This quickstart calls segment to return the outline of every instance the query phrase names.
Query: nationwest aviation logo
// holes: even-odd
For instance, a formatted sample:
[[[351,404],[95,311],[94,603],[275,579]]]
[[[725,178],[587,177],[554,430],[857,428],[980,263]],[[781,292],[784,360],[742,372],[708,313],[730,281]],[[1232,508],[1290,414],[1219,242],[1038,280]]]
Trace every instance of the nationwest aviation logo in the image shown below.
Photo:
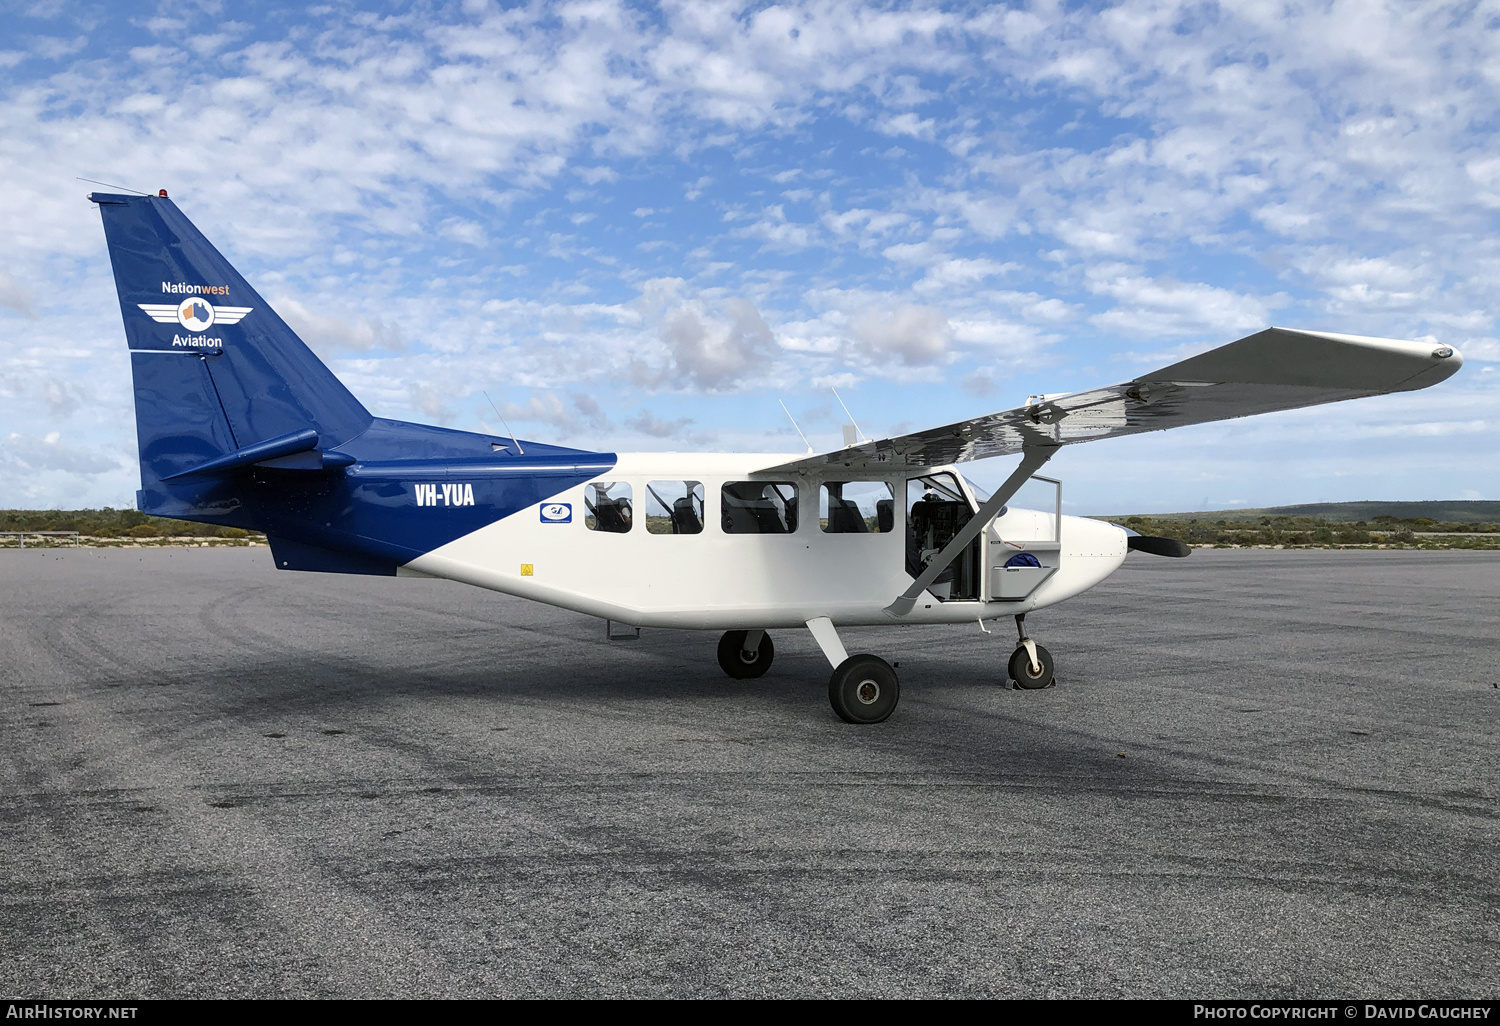
[[[176,305],[160,304],[137,304],[146,314],[159,323],[177,323],[190,331],[201,332],[216,324],[225,325],[236,324],[254,308],[246,307],[215,306],[203,298],[195,296],[184,299]]]
[[[167,324],[176,323],[190,332],[201,333],[216,325],[233,325],[243,319],[253,309],[248,307],[216,306],[200,295],[191,295],[176,304],[137,304],[155,322]],[[220,349],[223,345],[223,338],[195,334],[184,336],[174,333],[171,344],[175,347],[210,348]],[[165,292],[208,292],[227,296],[228,286],[203,286],[164,282],[161,289]]]

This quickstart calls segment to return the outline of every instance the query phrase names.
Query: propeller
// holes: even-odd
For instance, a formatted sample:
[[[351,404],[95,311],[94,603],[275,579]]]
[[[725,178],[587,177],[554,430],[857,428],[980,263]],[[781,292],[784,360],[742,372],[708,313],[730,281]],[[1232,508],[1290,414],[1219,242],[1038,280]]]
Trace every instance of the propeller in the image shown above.
[[[1189,556],[1192,550],[1186,543],[1172,538],[1134,534],[1127,538],[1128,549],[1141,551],[1152,554],[1169,557],[1180,558]]]

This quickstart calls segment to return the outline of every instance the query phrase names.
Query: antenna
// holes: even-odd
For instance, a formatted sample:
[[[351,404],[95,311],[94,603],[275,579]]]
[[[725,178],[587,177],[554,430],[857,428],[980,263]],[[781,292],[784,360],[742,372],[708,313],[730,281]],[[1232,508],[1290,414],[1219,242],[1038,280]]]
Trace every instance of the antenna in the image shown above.
[[[110,188],[119,189],[144,196],[147,196],[151,194],[142,191],[121,185],[94,180],[79,176],[75,176],[77,180]]]
[[[802,431],[786,407],[784,401],[777,400],[792,423],[794,428],[807,446],[807,450],[808,454],[815,454],[815,450]]]
[[[486,390],[483,393],[510,435],[513,444],[515,444],[520,455],[524,455],[524,449],[519,441],[494,402]]]
[[[831,390],[848,416],[858,438],[867,440],[867,438],[859,428],[847,406],[839,395],[836,389],[830,386]]]

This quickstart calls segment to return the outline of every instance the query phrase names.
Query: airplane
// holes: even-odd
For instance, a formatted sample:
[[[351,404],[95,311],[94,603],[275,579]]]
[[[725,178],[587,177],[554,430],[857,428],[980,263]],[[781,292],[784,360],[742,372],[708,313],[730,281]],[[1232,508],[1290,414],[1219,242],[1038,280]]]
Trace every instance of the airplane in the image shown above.
[[[282,570],[447,579],[599,617],[610,637],[638,637],[642,627],[721,631],[717,661],[731,679],[760,678],[775,659],[771,630],[806,628],[830,664],[829,699],[836,716],[852,724],[882,723],[897,707],[900,689],[894,666],[874,654],[847,652],[838,632],[844,627],[975,623],[1013,617],[1019,637],[1006,669],[1016,687],[1043,689],[1055,681],[1054,656],[1026,633],[1025,616],[1088,590],[1116,571],[1130,551],[1185,557],[1187,546],[1061,512],[1061,483],[1037,473],[1064,445],[1428,387],[1458,372],[1463,358],[1452,346],[1273,327],[1119,384],[1074,393],[1031,397],[1023,406],[897,436],[861,441],[846,430],[845,447],[824,453],[612,453],[375,417],[363,406],[161,190],[158,195],[90,193],[101,214],[131,356],[141,479],[136,505],[147,514],[264,532],[276,566]],[[959,472],[962,463],[1019,454],[1017,468],[988,495]],[[1010,499],[1032,478],[1055,486],[1053,510],[1011,509]]]

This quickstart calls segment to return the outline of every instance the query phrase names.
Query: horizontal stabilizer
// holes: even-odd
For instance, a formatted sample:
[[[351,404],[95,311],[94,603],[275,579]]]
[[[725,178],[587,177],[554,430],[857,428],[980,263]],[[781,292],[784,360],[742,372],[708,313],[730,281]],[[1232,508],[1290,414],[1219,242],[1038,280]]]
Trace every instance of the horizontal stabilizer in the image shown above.
[[[1453,375],[1464,361],[1454,348],[1427,343],[1276,328],[1270,328],[1240,340],[1117,385],[1076,393],[1044,397],[1023,407],[900,436],[876,440],[766,468],[761,473],[817,472],[829,468],[873,470],[926,468],[1063,445],[1428,387]]]
[[[318,431],[309,428],[247,446],[184,471],[170,475],[162,480],[173,480],[193,476],[218,474],[265,461],[277,459],[315,450],[319,443]]]
[[[1132,535],[1127,538],[1127,549],[1141,551],[1155,555],[1179,558],[1191,555],[1191,548],[1185,543],[1176,539],[1158,536]]]

